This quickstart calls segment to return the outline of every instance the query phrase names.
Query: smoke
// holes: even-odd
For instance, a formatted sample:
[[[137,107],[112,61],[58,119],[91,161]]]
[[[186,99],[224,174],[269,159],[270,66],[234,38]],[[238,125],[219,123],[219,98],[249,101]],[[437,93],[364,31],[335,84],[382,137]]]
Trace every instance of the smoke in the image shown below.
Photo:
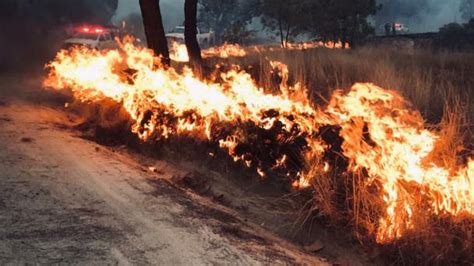
[[[444,25],[453,22],[461,22],[461,15],[459,10],[460,4],[460,0],[379,0],[378,3],[382,4],[382,8],[375,17],[376,24],[379,26],[384,24],[397,22],[405,24],[409,27],[411,32],[424,32],[437,31]]]
[[[160,0],[160,6],[165,30],[170,30],[176,26],[183,24],[184,20],[184,0]],[[119,0],[119,5],[115,16],[113,19],[113,23],[118,23],[127,17],[133,14],[141,14],[138,0]]]

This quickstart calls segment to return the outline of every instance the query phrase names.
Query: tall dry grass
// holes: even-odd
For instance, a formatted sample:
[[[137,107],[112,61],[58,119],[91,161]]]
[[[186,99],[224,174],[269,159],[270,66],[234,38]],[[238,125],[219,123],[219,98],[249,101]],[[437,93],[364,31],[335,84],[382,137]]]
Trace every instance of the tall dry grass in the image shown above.
[[[421,50],[410,51],[376,48],[362,48],[355,50],[331,50],[321,49],[302,51],[288,51],[282,50],[260,53],[255,53],[243,58],[234,58],[227,60],[231,64],[237,64],[248,70],[262,87],[268,89],[277,89],[279,80],[272,75],[269,60],[280,61],[288,65],[290,72],[289,84],[299,82],[308,88],[310,96],[316,104],[324,104],[335,89],[348,89],[356,82],[371,82],[388,89],[397,90],[420,111],[434,129],[439,131],[441,138],[433,156],[443,161],[437,162],[447,166],[457,164],[456,160],[463,160],[463,146],[473,143],[471,127],[474,117],[474,76],[471,72],[474,68],[474,54],[448,53],[435,53]],[[314,191],[311,210],[312,215],[317,210],[337,226],[350,227],[356,238],[369,247],[376,247],[391,264],[423,264],[472,263],[474,254],[474,242],[473,238],[474,226],[472,219],[464,219],[454,223],[448,219],[440,219],[421,214],[416,222],[422,229],[388,245],[378,246],[374,242],[379,217],[384,205],[380,196],[370,187],[362,185],[366,177],[364,172],[351,174],[339,169],[328,174],[315,172],[313,182]],[[114,108],[92,108],[88,116],[96,119],[96,135],[106,136],[116,129],[115,137],[123,132],[131,133],[127,129],[127,120],[115,117],[121,113]],[[327,155],[342,161],[336,153]],[[122,139],[128,139],[130,135],[125,135]]]
[[[310,96],[316,104],[324,104],[335,89],[348,90],[355,82],[369,82],[385,88],[399,91],[415,108],[420,111],[430,127],[438,131],[441,137],[432,156],[433,161],[444,166],[455,166],[472,154],[474,112],[474,54],[466,53],[436,53],[426,50],[413,50],[405,51],[384,47],[372,48],[352,50],[335,50],[319,49],[303,51],[293,51],[281,50],[251,55],[240,59],[230,59],[229,63],[244,66],[253,66],[249,69],[263,88],[275,86],[274,76],[270,75],[271,69],[268,60],[280,61],[288,65],[290,72],[290,83],[300,82],[308,88]],[[420,195],[417,218],[418,231],[409,233],[403,238],[393,243],[377,247],[391,264],[468,264],[474,262],[474,221],[468,217],[459,218],[454,222],[449,219],[432,217],[423,212],[423,201]],[[316,173],[313,183],[314,191],[314,206],[312,212],[317,209],[337,225],[350,225],[356,238],[370,246],[376,246],[374,238],[383,203],[378,194],[373,192],[373,188],[362,185],[366,177],[364,173],[349,174],[342,172],[328,174]]]
[[[230,59],[230,62],[244,66],[252,65],[256,69],[254,74],[262,87],[270,86],[271,80],[269,60],[280,61],[288,65],[291,77],[290,81],[303,83],[310,91],[312,97],[317,102],[327,99],[335,89],[349,89],[355,82],[370,82],[387,89],[397,90],[417,108],[429,122],[436,123],[441,121],[446,103],[452,103],[453,99],[461,99],[467,114],[473,113],[474,93],[474,53],[435,53],[423,50],[412,50],[404,51],[391,48],[379,48],[370,47],[354,50],[343,50],[315,49],[303,51],[294,50],[290,51],[281,49],[271,52],[251,53],[246,57],[238,59]]]

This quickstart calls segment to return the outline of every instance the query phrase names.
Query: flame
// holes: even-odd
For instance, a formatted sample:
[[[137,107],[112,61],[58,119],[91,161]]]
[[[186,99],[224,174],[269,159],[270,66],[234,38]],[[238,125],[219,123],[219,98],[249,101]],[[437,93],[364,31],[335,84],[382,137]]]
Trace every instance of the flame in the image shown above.
[[[365,169],[369,177],[368,183],[380,183],[383,191],[383,199],[386,204],[385,215],[380,218],[377,240],[380,244],[401,238],[406,231],[414,228],[413,215],[416,195],[407,188],[411,185],[419,188],[421,193],[429,204],[426,210],[436,215],[446,215],[457,216],[474,214],[474,161],[470,160],[467,166],[450,169],[437,165],[431,161],[427,161],[428,157],[434,150],[436,142],[439,138],[438,134],[425,128],[423,120],[418,112],[412,111],[406,108],[404,101],[396,92],[384,90],[373,85],[363,84],[356,84],[347,95],[337,94],[330,103],[326,111],[330,117],[328,123],[340,126],[342,129],[340,134],[344,139],[343,149],[344,155],[350,159],[350,170],[355,171]]]
[[[237,44],[230,44],[226,43],[221,46],[215,47],[211,47],[207,49],[202,52],[204,57],[218,57],[222,58],[235,57],[243,57],[247,55],[246,51]]]
[[[214,143],[236,161],[252,169],[262,177],[268,176],[268,172],[278,169],[291,179],[293,187],[298,189],[309,188],[321,174],[331,174],[332,168],[329,162],[323,160],[325,152],[332,148],[320,138],[320,129],[324,126],[339,126],[343,153],[349,164],[347,171],[352,174],[363,173],[365,186],[375,186],[377,195],[383,201],[374,238],[380,243],[387,243],[402,238],[409,230],[417,230],[416,215],[421,212],[438,217],[474,217],[474,160],[470,159],[467,164],[448,167],[436,164],[430,157],[440,137],[438,132],[427,129],[420,114],[408,108],[403,98],[394,91],[386,90],[371,84],[355,84],[347,94],[340,91],[335,92],[327,106],[322,108],[312,106],[304,89],[298,84],[290,87],[282,83],[279,94],[269,94],[255,84],[250,75],[236,68],[219,74],[221,82],[217,83],[199,78],[186,68],[180,74],[172,68],[155,67],[159,60],[147,49],[135,47],[132,42],[122,42],[120,50],[99,51],[82,48],[60,51],[54,61],[47,66],[50,72],[44,84],[48,87],[58,90],[70,89],[78,100],[85,102],[99,102],[104,99],[111,99],[122,105],[134,122],[131,130],[143,140],[167,138],[174,135],[192,137],[198,140]],[[241,148],[256,136],[252,128],[267,132],[277,132],[273,139],[263,139],[256,149],[270,149],[270,153],[261,155],[269,158],[270,163],[262,162],[258,156]],[[290,168],[295,151],[286,151],[279,147],[304,140],[298,151],[302,165],[297,169]],[[272,66],[278,70],[283,80],[287,80],[288,70],[287,66],[278,62],[271,62]],[[128,69],[134,69],[134,74],[124,78],[124,72]]]
[[[309,41],[311,42],[293,43],[285,42],[282,48],[286,48],[292,50],[302,50],[318,48],[339,49],[349,49],[350,47],[349,43],[344,43],[340,41],[336,42],[330,41],[325,42],[321,41]]]
[[[170,52],[170,57],[173,61],[180,62],[188,62],[189,60],[189,58],[186,46],[183,44],[174,41],[171,43]]]
[[[314,123],[315,110],[310,106],[308,101],[296,101],[300,87],[292,88],[292,95],[272,95],[264,93],[263,89],[257,87],[249,75],[236,69],[221,74],[222,83],[218,84],[199,79],[188,69],[184,69],[182,73],[178,73],[172,68],[166,69],[159,67],[155,69],[153,64],[158,64],[151,51],[133,46],[130,42],[124,42],[121,51],[97,51],[80,48],[60,52],[49,66],[51,72],[44,85],[60,90],[69,88],[73,91],[75,98],[85,102],[94,102],[109,98],[121,103],[134,122],[132,129],[143,141],[152,138],[167,138],[172,135],[189,135],[201,140],[214,141],[236,161],[242,161],[248,166],[257,169],[261,177],[267,167],[263,167],[249,154],[236,152],[237,144],[245,142],[247,135],[237,127],[224,135],[218,134],[218,125],[224,123],[251,123],[260,128],[269,129],[278,124],[283,126],[285,132],[295,138],[308,136],[314,134]],[[122,76],[125,69],[135,69],[135,74],[128,79]],[[317,146],[316,141],[308,138],[308,142]],[[279,158],[274,158],[276,166]]]
[[[220,57],[218,58],[241,57],[245,57],[247,54],[246,50],[237,44],[230,44],[226,43],[220,46],[207,48],[201,51],[203,58]],[[317,41],[312,42],[294,43],[285,43],[284,48],[292,50],[302,50],[318,48],[339,49],[349,49],[350,47],[349,43],[344,44],[340,41],[336,42],[329,41],[327,42]],[[170,57],[173,61],[180,62],[188,62],[189,58],[186,46],[185,44],[173,41],[170,47]],[[275,49],[272,47],[258,46],[254,46],[249,49],[259,53],[266,51],[272,51]]]
[[[246,51],[237,44],[228,44],[226,43],[221,46],[215,47],[211,47],[207,49],[201,51],[203,58],[216,57],[224,58],[235,57],[243,57],[247,55]],[[170,48],[170,57],[173,61],[180,62],[188,62],[189,58],[186,46],[187,45],[173,41]]]

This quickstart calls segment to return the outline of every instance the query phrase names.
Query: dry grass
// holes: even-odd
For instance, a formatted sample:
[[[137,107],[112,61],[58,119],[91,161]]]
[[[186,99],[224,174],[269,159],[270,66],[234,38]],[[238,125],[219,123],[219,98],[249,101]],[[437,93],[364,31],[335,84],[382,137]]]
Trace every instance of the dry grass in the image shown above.
[[[230,63],[243,66],[252,65],[251,72],[262,87],[271,88],[275,86],[274,78],[270,73],[269,60],[278,60],[288,65],[290,72],[290,83],[300,82],[308,88],[313,101],[318,104],[324,104],[335,89],[349,89],[355,82],[370,82],[385,88],[397,90],[420,111],[431,127],[439,132],[441,137],[431,159],[440,165],[449,166],[459,165],[459,161],[464,161],[473,153],[470,149],[474,139],[471,134],[474,120],[474,76],[472,72],[474,68],[474,54],[450,53],[435,53],[421,50],[407,51],[379,48],[363,48],[356,50],[330,50],[286,51],[282,50],[254,55],[239,59],[230,59]],[[404,238],[385,246],[376,245],[374,239],[379,218],[384,205],[375,189],[364,185],[365,173],[350,174],[342,172],[327,174],[315,173],[314,186],[314,202],[318,210],[336,224],[344,224],[352,227],[356,238],[369,247],[377,247],[382,251],[383,257],[393,264],[466,264],[474,262],[474,239],[472,233],[474,229],[474,223],[471,217],[456,218],[456,221],[448,217],[441,218],[428,215],[424,210],[426,202],[421,197],[414,197],[417,202],[416,211],[418,230],[407,234]],[[420,193],[407,183],[406,187],[413,193]]]
[[[347,89],[357,82],[370,82],[385,88],[397,90],[417,108],[429,122],[437,123],[441,120],[446,102],[451,103],[453,98],[462,99],[468,114],[473,113],[474,76],[472,72],[474,68],[474,54],[450,53],[441,53],[435,54],[429,51],[418,50],[406,52],[387,48],[361,48],[356,50],[338,50],[318,49],[303,51],[289,51],[281,50],[257,54],[251,54],[245,58],[235,59],[230,59],[230,63],[236,63],[243,66],[251,65],[254,69],[254,75],[263,87],[270,87],[272,78],[269,74],[270,67],[267,61],[272,60],[280,61],[288,65],[291,77],[289,82],[302,82],[310,89],[311,95],[316,102],[320,102],[329,97],[335,89]]]
[[[438,164],[455,165],[457,160],[465,160],[467,152],[460,147],[473,141],[470,134],[473,115],[474,77],[471,72],[474,67],[474,54],[436,54],[426,51],[413,51],[407,52],[377,48],[364,48],[350,51],[338,50],[277,51],[251,55],[238,59],[229,59],[229,63],[238,64],[248,69],[263,88],[271,90],[277,89],[279,80],[272,75],[269,60],[280,61],[288,65],[290,72],[289,84],[299,82],[308,87],[313,102],[323,105],[335,89],[348,89],[356,82],[371,82],[383,87],[400,91],[423,115],[434,129],[439,131],[441,139],[433,157],[439,159]],[[382,246],[376,245],[374,239],[376,233],[378,221],[384,205],[379,193],[372,187],[363,185],[366,177],[365,173],[345,173],[344,168],[344,158],[335,152],[329,155],[341,166],[329,174],[321,173],[314,173],[314,204],[309,208],[312,216],[317,210],[338,226],[349,226],[357,239],[368,247],[380,248],[384,258],[393,264],[447,264],[473,262],[474,242],[472,234],[474,227],[473,219],[468,217],[453,221],[448,218],[431,217],[422,211],[425,203],[421,198],[415,209],[419,231],[407,233],[405,237],[396,242]],[[91,107],[85,116],[97,120],[86,122],[96,124],[96,138],[112,135],[116,138],[127,131],[122,140],[126,142],[137,142],[130,139],[127,121],[115,107],[109,108],[106,103],[103,108]],[[257,137],[251,144],[261,142]],[[414,189],[411,193],[420,193]]]

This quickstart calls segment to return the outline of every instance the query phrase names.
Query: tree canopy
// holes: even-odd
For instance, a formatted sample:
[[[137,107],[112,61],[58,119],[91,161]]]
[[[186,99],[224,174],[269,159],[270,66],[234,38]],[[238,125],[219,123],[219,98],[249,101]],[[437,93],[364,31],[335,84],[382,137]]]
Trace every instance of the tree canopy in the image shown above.
[[[440,28],[439,35],[435,42],[435,47],[442,50],[474,50],[474,18],[469,21],[469,22],[464,24],[452,23],[446,25]]]
[[[214,31],[216,36],[217,42],[228,41],[225,37],[230,32],[237,28],[242,28],[246,26],[250,20],[260,14],[260,0],[199,0],[199,13],[198,17],[199,23]]]
[[[309,13],[304,10],[304,6],[306,6],[308,1],[293,0],[281,1],[264,0],[262,7],[262,23],[268,28],[279,33],[281,45],[285,47],[290,38],[302,32],[308,25]]]
[[[272,30],[277,29],[280,35],[280,39],[283,45],[289,38],[303,32],[311,33],[315,36],[329,40],[348,42],[352,45],[360,39],[373,32],[373,28],[369,24],[367,20],[368,17],[375,14],[378,8],[377,4],[375,0],[295,0],[281,1],[263,0],[263,6],[262,12],[263,16],[262,23]]]

